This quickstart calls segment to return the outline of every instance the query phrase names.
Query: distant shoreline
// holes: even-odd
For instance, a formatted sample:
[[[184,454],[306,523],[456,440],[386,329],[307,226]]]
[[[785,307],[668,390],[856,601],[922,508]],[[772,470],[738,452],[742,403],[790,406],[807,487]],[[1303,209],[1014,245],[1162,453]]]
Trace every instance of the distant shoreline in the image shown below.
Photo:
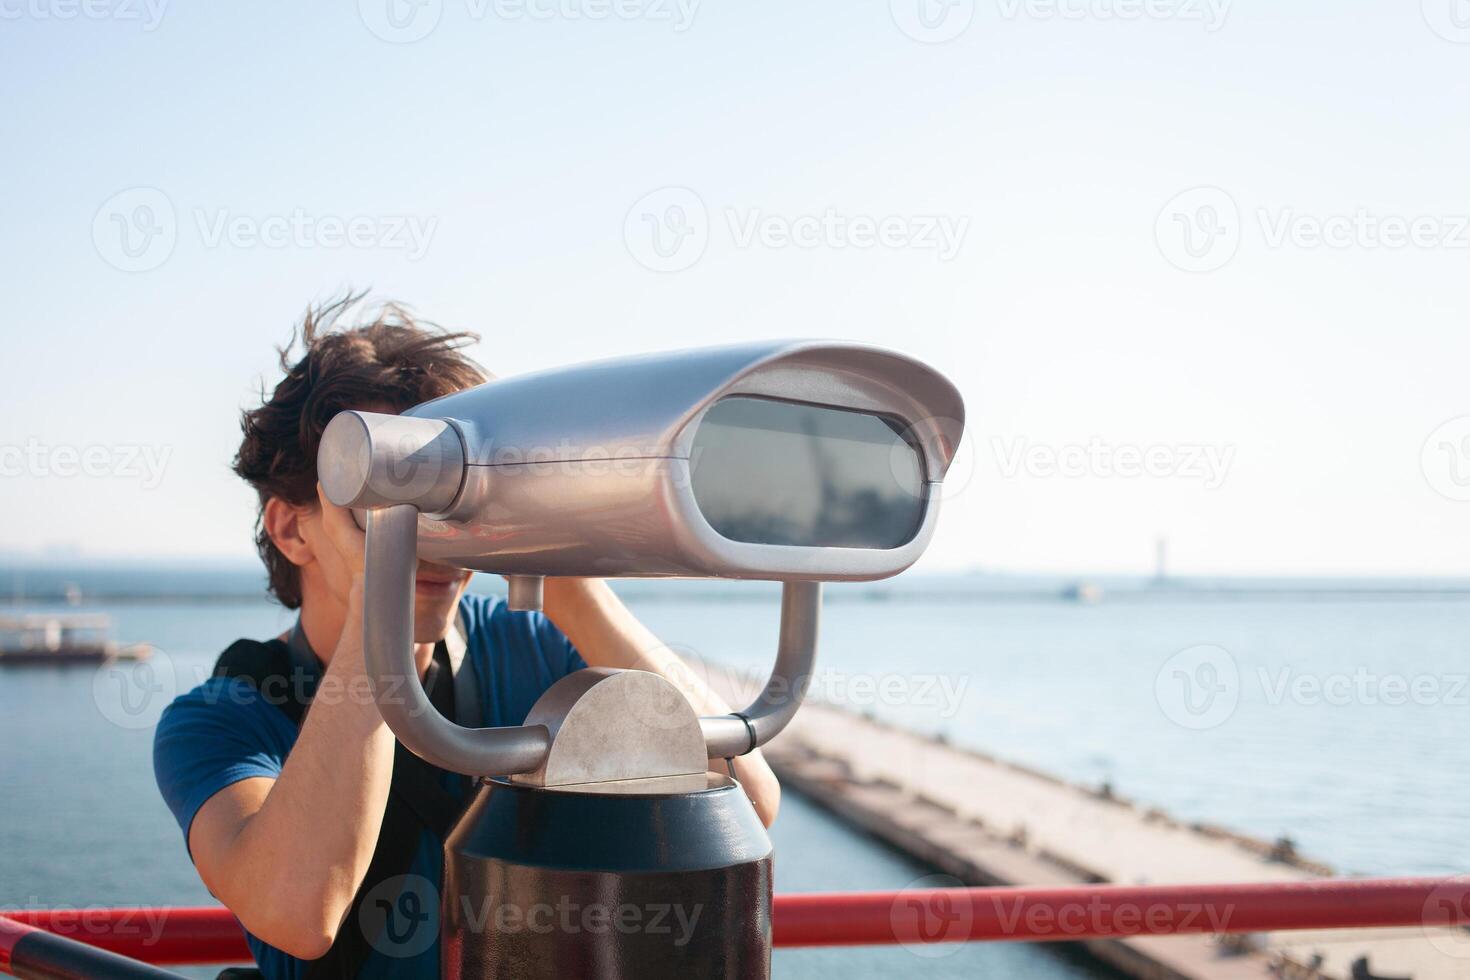
[[[1470,600],[1470,585],[1436,586],[1312,585],[1291,586],[1169,585],[1159,587],[1102,589],[1095,596],[1079,597],[1075,588],[964,589],[886,588],[857,583],[828,586],[826,601],[843,603],[942,604],[1058,603],[1083,606],[1122,603],[1152,603],[1363,600],[1378,601]],[[273,601],[262,591],[147,591],[104,590],[76,592],[48,590],[16,597],[15,605],[86,605],[239,604]],[[768,590],[745,588],[689,588],[690,583],[660,587],[641,584],[623,591],[624,598],[637,601],[676,602],[768,603],[772,598]],[[485,594],[504,594],[497,590]]]

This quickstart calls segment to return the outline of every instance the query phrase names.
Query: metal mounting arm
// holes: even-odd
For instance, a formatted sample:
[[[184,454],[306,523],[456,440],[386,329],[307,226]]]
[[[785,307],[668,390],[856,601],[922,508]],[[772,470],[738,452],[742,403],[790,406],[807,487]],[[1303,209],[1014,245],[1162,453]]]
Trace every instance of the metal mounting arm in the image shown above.
[[[536,770],[546,758],[550,747],[550,733],[542,725],[472,729],[462,727],[443,717],[428,700],[420,681],[413,653],[413,608],[418,510],[411,505],[402,504],[367,512],[363,643],[367,671],[383,718],[396,737],[415,754],[441,768],[470,775],[508,775]]]
[[[413,606],[418,510],[411,505],[402,504],[367,511],[363,644],[366,667],[382,717],[398,739],[415,754],[441,768],[471,775],[509,775],[537,770],[547,758],[551,743],[550,731],[543,725],[472,729],[460,726],[443,717],[430,703],[421,684],[413,654]],[[763,691],[743,712],[699,719],[710,758],[727,758],[748,753],[777,735],[794,716],[809,685],[814,664],[821,599],[820,582],[788,582],[783,585],[779,647],[776,663]]]
[[[763,691],[744,711],[722,716],[707,716],[700,719],[710,758],[729,758],[748,753],[780,733],[795,715],[810,684],[814,668],[821,603],[821,583],[806,581],[788,581],[783,584],[778,652],[775,665]]]

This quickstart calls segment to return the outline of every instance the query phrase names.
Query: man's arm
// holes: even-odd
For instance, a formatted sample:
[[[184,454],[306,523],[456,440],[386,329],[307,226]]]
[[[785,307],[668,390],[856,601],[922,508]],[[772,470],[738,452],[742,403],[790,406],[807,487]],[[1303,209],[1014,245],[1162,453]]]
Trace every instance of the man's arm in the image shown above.
[[[545,612],[590,665],[647,670],[664,676],[683,692],[699,715],[725,714],[733,710],[630,613],[604,581],[588,579],[548,578],[545,583]],[[759,750],[734,759],[735,772],[763,823],[770,827],[779,808],[780,786]]]
[[[293,749],[277,779],[258,777],[240,781],[215,794],[198,811],[189,829],[189,847],[202,880],[255,937],[300,959],[317,959],[329,950],[374,854],[391,779],[394,741],[368,691],[362,651],[362,583],[360,573],[352,587],[342,634]],[[361,535],[346,513],[323,501],[323,517],[339,547],[358,548],[357,568],[361,570]]]

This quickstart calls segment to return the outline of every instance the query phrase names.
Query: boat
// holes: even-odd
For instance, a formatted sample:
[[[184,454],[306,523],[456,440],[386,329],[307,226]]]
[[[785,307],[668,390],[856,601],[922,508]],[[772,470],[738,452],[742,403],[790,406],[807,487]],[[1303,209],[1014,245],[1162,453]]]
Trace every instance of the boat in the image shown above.
[[[145,660],[152,654],[153,648],[147,643],[121,644],[112,640],[112,618],[102,613],[29,613],[0,617],[0,665],[80,663],[96,663],[117,660]]]

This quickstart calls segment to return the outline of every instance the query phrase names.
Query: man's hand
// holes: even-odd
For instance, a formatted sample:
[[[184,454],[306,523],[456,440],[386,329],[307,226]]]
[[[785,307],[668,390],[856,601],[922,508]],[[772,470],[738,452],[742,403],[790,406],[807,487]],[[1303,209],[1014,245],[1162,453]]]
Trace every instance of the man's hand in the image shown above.
[[[319,518],[324,536],[330,547],[315,557],[326,566],[331,566],[331,571],[327,573],[329,580],[345,581],[350,579],[360,586],[365,566],[365,534],[357,525],[351,510],[332,504],[318,482]]]

